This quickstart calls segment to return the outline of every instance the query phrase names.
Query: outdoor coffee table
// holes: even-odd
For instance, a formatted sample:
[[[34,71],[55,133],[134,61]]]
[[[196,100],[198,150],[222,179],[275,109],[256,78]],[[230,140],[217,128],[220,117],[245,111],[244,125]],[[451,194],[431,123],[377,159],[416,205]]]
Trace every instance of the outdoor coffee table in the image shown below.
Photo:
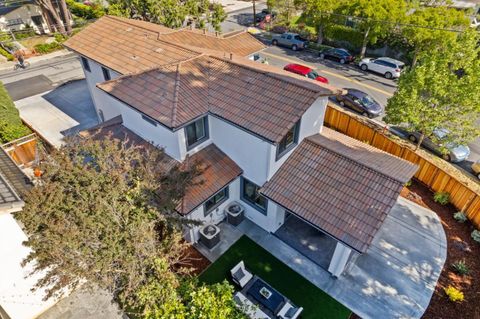
[[[250,288],[247,290],[247,294],[254,298],[258,302],[274,314],[276,314],[281,306],[285,303],[285,297],[265,282],[261,278],[255,277],[254,281]]]

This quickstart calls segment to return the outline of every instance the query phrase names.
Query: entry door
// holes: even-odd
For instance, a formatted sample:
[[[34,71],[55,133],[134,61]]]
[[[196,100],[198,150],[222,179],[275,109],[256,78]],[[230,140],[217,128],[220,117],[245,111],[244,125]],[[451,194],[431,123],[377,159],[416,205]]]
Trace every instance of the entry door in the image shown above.
[[[45,32],[43,28],[43,20],[42,16],[38,15],[36,16],[32,16],[31,18],[33,22],[38,29],[41,34],[44,34]]]

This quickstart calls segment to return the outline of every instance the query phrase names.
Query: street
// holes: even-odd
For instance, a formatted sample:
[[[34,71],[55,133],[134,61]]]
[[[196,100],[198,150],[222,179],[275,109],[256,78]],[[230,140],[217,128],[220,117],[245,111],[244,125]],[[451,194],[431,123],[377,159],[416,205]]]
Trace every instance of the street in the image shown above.
[[[343,65],[333,61],[320,59],[316,54],[305,51],[296,52],[286,48],[270,46],[259,54],[263,59],[267,59],[268,64],[282,68],[289,63],[297,63],[308,66],[318,71],[320,75],[326,77],[333,86],[344,88],[356,88],[369,94],[385,108],[388,98],[392,96],[396,89],[396,81],[386,79],[378,75],[360,70],[356,65]],[[69,54],[46,61],[39,62],[24,70],[5,70],[0,72],[0,79],[5,85],[14,100],[18,100],[52,90],[62,84],[74,79],[82,79],[84,75],[79,60],[73,53]],[[222,24],[223,33],[227,33],[244,28],[253,22],[252,8],[232,12]],[[480,138],[469,145],[471,154],[468,160],[458,165],[466,171],[471,172],[471,164],[475,161],[480,160]],[[267,6],[263,3],[257,3],[257,13]],[[375,120],[383,124],[380,117]]]

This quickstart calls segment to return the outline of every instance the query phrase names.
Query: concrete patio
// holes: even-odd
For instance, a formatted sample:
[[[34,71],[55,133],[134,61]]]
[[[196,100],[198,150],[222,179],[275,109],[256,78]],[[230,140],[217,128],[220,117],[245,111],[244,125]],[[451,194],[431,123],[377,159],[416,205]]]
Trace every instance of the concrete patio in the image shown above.
[[[236,227],[224,223],[220,224],[224,242],[211,251],[201,246],[200,251],[211,261],[216,260],[236,239],[242,233],[246,235],[304,277],[358,315],[363,318],[420,318],[427,307],[446,259],[446,237],[441,222],[435,213],[403,198],[399,198],[367,252],[351,261],[343,275],[336,279],[309,258],[293,248],[273,234],[268,233],[247,219]],[[229,235],[225,233],[233,229],[234,235]]]

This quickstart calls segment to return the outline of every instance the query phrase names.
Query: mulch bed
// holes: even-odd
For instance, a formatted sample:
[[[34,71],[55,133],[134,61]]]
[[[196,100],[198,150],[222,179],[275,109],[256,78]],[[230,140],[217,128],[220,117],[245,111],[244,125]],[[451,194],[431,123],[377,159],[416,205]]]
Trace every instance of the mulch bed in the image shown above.
[[[402,196],[437,213],[441,220],[446,234],[448,246],[447,251],[447,259],[436,287],[430,303],[423,317],[426,319],[456,319],[463,318],[480,319],[480,244],[476,243],[471,237],[471,233],[475,228],[470,222],[462,223],[457,222],[452,216],[457,210],[451,205],[442,206],[434,201],[432,192],[424,185],[415,181],[413,184],[402,191]],[[450,302],[443,289],[450,285],[460,289],[464,294],[465,298],[463,302],[459,303]],[[464,276],[458,275],[452,270],[451,264],[460,260],[464,260],[470,270],[468,274]]]
[[[211,264],[209,260],[205,257],[192,245],[190,245],[186,251],[186,255],[188,259],[189,265],[186,266],[191,266],[193,269],[193,273],[194,275],[198,275],[204,270]]]

